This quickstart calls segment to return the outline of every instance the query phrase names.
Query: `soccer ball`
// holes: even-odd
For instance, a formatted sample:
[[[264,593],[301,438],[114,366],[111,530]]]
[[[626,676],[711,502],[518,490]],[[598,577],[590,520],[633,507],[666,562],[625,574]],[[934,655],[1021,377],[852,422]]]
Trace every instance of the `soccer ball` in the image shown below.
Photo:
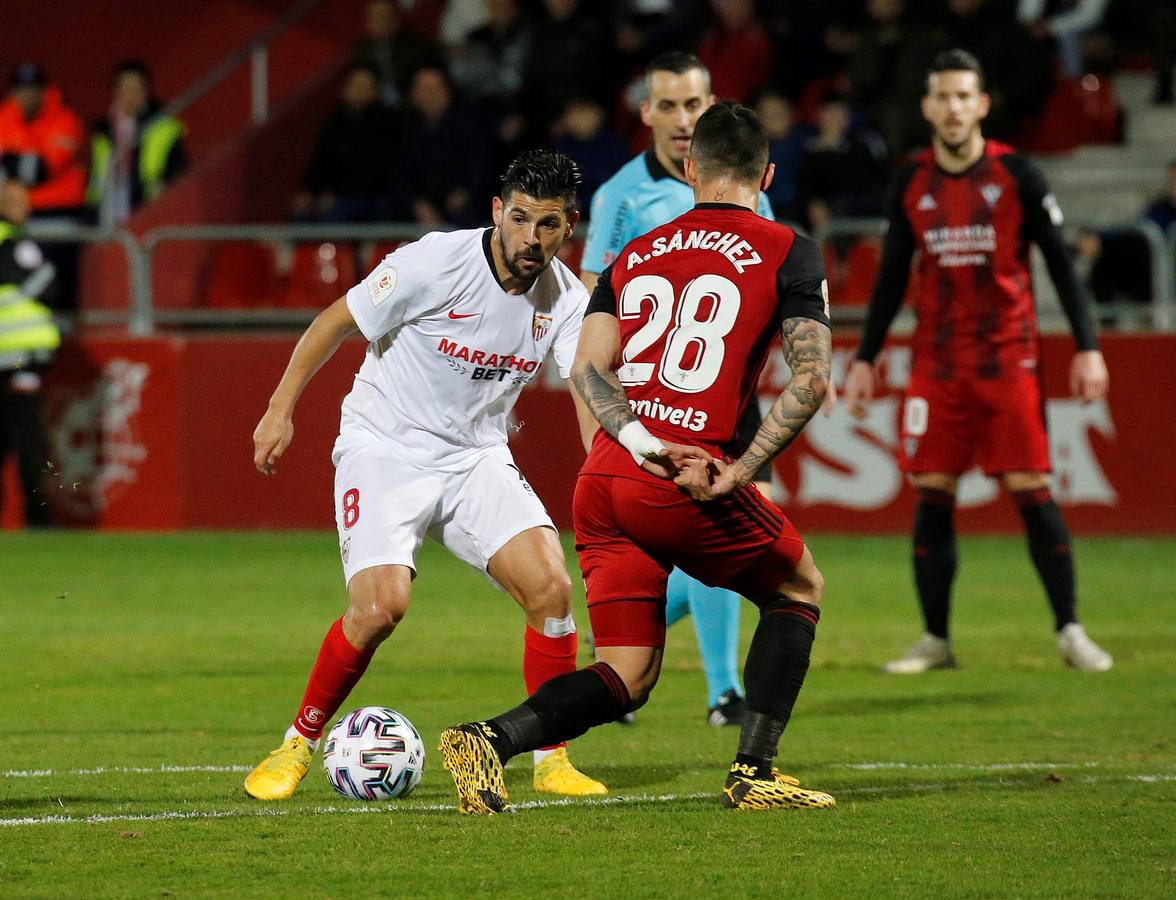
[[[408,719],[394,710],[381,707],[363,707],[345,715],[331,729],[324,744],[323,763],[329,782],[340,795],[352,799],[369,801],[390,799],[407,796],[421,780],[424,767],[424,747],[421,737]]]

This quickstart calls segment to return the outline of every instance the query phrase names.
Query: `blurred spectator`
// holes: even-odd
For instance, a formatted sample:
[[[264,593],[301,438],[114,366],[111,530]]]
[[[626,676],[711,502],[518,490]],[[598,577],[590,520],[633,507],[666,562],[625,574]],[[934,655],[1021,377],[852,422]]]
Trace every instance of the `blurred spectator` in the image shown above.
[[[396,0],[367,0],[364,13],[364,25],[366,36],[354,45],[351,62],[372,68],[377,73],[381,100],[384,105],[393,108],[401,106],[414,72],[426,64],[435,60],[437,52],[429,41],[405,27],[402,11]]]
[[[556,124],[556,136],[552,143],[552,148],[567,155],[579,164],[582,177],[577,193],[578,204],[582,216],[587,218],[590,200],[599,186],[628,160],[628,150],[626,144],[618,134],[607,127],[603,108],[595,99],[586,97],[569,100],[561,117]]]
[[[488,13],[486,0],[448,0],[442,19],[440,31],[440,41],[449,49],[465,42],[471,33],[488,22]]]
[[[301,191],[294,198],[292,213],[297,217],[309,221],[332,222],[353,222],[376,221],[392,217],[389,199],[391,177],[398,140],[396,115],[380,103],[378,73],[370,65],[352,62],[344,76],[339,104],[321,127],[309,166],[303,178]]]
[[[768,80],[772,70],[773,48],[767,33],[755,17],[755,7],[752,0],[711,0],[714,21],[704,34],[697,55],[713,75],[712,92],[720,99],[733,99],[743,103]]]
[[[763,18],[775,48],[773,86],[788,96],[799,99],[814,88],[821,93],[829,90],[845,70],[849,56],[855,45],[861,11],[861,0],[768,0],[762,4]]]
[[[20,64],[11,72],[9,97],[0,105],[0,164],[6,177],[19,181],[28,188],[30,205],[35,214],[77,210],[85,205],[86,173],[81,159],[84,131],[80,118],[64,104],[59,89],[48,84],[44,71],[36,63],[26,62]]]
[[[576,0],[543,0],[544,13],[534,25],[526,72],[524,93],[529,114],[538,120],[532,123],[542,130],[563,112],[565,106],[572,97],[587,96],[603,101],[607,99],[611,83],[610,48],[603,20],[589,9],[590,5]]]
[[[1005,0],[947,0],[943,22],[945,46],[966,49],[978,58],[986,75],[987,90],[991,99],[991,109],[985,123],[985,134],[997,139],[1009,140],[1017,137],[1018,130],[1026,121],[1040,112],[1054,85],[1052,54],[1046,51],[1043,41],[1035,38],[1017,23],[1011,7]]]
[[[487,0],[489,22],[471,33],[464,44],[454,48],[450,58],[450,70],[453,80],[468,99],[490,103],[497,114],[514,111],[524,81],[532,40],[532,30],[521,14],[516,0]]]
[[[1173,75],[1176,68],[1176,3],[1153,0],[1115,0],[1107,9],[1103,26],[1118,47],[1146,54],[1154,69],[1155,85],[1152,99],[1154,103],[1169,105],[1176,101],[1173,88]]]
[[[0,180],[6,177],[18,181],[27,188],[33,218],[66,226],[80,224],[85,218],[86,171],[82,159],[84,128],[79,117],[63,103],[60,90],[48,84],[44,71],[35,63],[23,62],[11,72],[9,97],[0,105]],[[71,311],[76,307],[80,248],[77,244],[54,243],[47,246],[46,255],[56,267],[60,310]]]
[[[920,101],[925,91],[926,69],[942,45],[942,39],[916,15],[908,12],[907,0],[867,0],[868,25],[862,30],[849,62],[849,75],[854,105],[883,136],[892,155],[901,155],[927,141],[927,127],[920,110]]]
[[[1167,175],[1167,189],[1165,194],[1157,199],[1144,210],[1143,217],[1152,221],[1166,234],[1171,235],[1172,226],[1176,221],[1176,158],[1168,164]]]
[[[706,0],[617,0],[612,6],[613,42],[628,68],[642,66],[659,53],[678,50],[695,45],[706,21],[707,5]]]
[[[1083,44],[1084,35],[1099,25],[1105,13],[1108,0],[1018,0],[1016,14],[1018,21],[1037,37],[1042,38],[1052,37],[1056,42],[1059,60],[1064,74],[1071,78],[1078,78],[1084,73]]]
[[[112,95],[108,116],[97,123],[92,134],[89,185],[86,200],[91,207],[99,208],[101,222],[122,224],[135,208],[158,197],[166,185],[184,172],[188,165],[182,137],[185,128],[177,119],[161,114],[161,103],[152,95],[150,73],[142,61],[128,60],[117,65],[112,76]]]
[[[813,135],[813,129],[795,121],[791,102],[779,93],[769,89],[759,93],[755,100],[754,107],[762,123],[769,141],[769,161],[777,166],[772,183],[766,192],[777,219],[798,221],[803,217],[798,202],[798,189],[801,165],[806,153],[806,145]]]
[[[819,231],[834,217],[878,216],[882,214],[886,156],[885,146],[879,136],[865,129],[851,129],[851,109],[846,95],[833,93],[822,98],[818,113],[818,133],[808,141],[799,174],[799,199],[804,222],[810,229]]]
[[[403,130],[402,163],[398,169],[400,191],[414,220],[429,227],[447,223],[462,226],[477,225],[489,215],[482,202],[489,189],[487,173],[492,151],[481,122],[471,110],[456,103],[453,88],[444,69],[426,66],[414,75],[409,97],[409,114]]]
[[[1141,234],[1129,229],[1105,229],[1097,231],[1085,230],[1080,234],[1077,245],[1079,261],[1088,272],[1088,281],[1091,292],[1100,303],[1106,304],[1125,299],[1141,302],[1150,302],[1153,289],[1151,281],[1151,247]],[[1140,218],[1152,222],[1171,238],[1176,220],[1176,158],[1167,166],[1167,184],[1165,193],[1141,211]]]
[[[1176,102],[1176,92],[1174,92],[1174,72],[1176,72],[1176,4],[1168,3],[1152,3],[1149,12],[1150,26],[1148,30],[1150,48],[1155,74],[1155,92],[1152,100],[1158,104],[1171,105]]]
[[[0,369],[0,469],[9,453],[15,454],[24,499],[25,527],[40,528],[52,526],[46,473],[50,457],[41,414],[41,375],[60,343],[60,335],[48,307],[39,301],[53,284],[53,267],[45,262],[38,246],[21,235],[30,213],[29,191],[19,182],[11,178],[0,185]]]
[[[452,49],[450,55],[450,75],[463,94],[497,122],[497,151],[485,161],[490,168],[497,168],[503,157],[513,157],[529,124],[519,108],[519,96],[524,84],[533,38],[532,28],[521,15],[516,0],[486,0],[489,22],[471,33],[465,43]]]

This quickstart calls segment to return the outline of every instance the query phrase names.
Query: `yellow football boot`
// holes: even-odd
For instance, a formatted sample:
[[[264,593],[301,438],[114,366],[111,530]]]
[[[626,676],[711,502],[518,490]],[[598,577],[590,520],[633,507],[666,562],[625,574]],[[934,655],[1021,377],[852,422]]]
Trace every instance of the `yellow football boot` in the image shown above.
[[[600,796],[607,795],[608,791],[605,785],[585,775],[576,769],[570,761],[565,747],[560,747],[545,757],[534,767],[533,786],[536,792],[575,796]]]
[[[483,722],[465,724],[445,729],[441,734],[438,749],[442,752],[444,768],[449,771],[454,780],[458,795],[458,810],[460,814],[487,815],[515,812],[509,801],[503,778],[503,767],[498,755],[481,730],[489,731],[490,726]]]
[[[313,752],[305,737],[296,733],[267,756],[245,779],[244,786],[249,795],[260,800],[282,800],[290,798],[309,770]]]
[[[800,788],[797,780],[772,769],[772,779],[759,779],[752,777],[748,767],[736,763],[732,767],[724,787],[722,801],[726,807],[735,809],[756,810],[781,809],[785,808],[806,809],[833,808],[836,804],[835,799],[827,793]]]

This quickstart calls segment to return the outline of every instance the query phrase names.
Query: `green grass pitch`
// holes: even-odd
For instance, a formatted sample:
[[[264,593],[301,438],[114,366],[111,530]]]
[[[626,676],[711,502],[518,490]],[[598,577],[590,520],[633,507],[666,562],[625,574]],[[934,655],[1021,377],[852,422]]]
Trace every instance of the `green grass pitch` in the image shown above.
[[[240,786],[246,771],[281,739],[326,626],[343,608],[342,580],[332,534],[0,535],[0,896],[494,896],[1035,897],[1176,897],[1176,539],[1079,539],[1076,549],[1084,619],[1091,634],[1115,655],[1115,670],[1100,676],[1067,671],[1059,661],[1044,600],[1019,539],[964,537],[954,623],[958,670],[911,678],[881,675],[878,666],[904,649],[919,633],[903,538],[810,537],[828,587],[811,670],[781,750],[780,767],[839,799],[833,812],[740,813],[721,809],[717,795],[738,734],[705,725],[703,680],[690,624],[671,629],[662,681],[635,726],[599,728],[572,745],[573,760],[612,788],[607,802],[546,803],[530,789],[530,761],[518,759],[506,772],[518,816],[482,819],[459,817],[434,744],[440,729],[453,722],[497,712],[521,700],[522,615],[508,598],[431,543],[422,552],[413,608],[344,708],[388,704],[409,716],[427,740],[427,768],[421,787],[406,801],[365,806],[335,796],[317,763],[292,802],[264,805],[249,800]],[[742,618],[745,645],[754,625],[750,604]]]

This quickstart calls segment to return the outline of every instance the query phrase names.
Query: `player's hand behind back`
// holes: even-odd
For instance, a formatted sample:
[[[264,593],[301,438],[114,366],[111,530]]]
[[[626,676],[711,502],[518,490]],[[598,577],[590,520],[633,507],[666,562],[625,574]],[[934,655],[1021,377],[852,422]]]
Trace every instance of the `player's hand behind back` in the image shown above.
[[[292,420],[268,408],[254,431],[253,437],[255,450],[254,461],[257,470],[263,474],[270,475],[275,474],[277,462],[292,441],[293,433]]]
[[[725,463],[722,459],[713,459],[707,464],[694,464],[683,467],[674,482],[698,501],[703,502],[714,500],[731,493],[749,481],[748,477],[743,477],[737,465]]]
[[[701,448],[662,441],[665,451],[663,455],[652,459],[645,459],[640,466],[647,472],[665,480],[675,480],[684,468],[700,466],[704,467],[712,461],[711,455]]]

